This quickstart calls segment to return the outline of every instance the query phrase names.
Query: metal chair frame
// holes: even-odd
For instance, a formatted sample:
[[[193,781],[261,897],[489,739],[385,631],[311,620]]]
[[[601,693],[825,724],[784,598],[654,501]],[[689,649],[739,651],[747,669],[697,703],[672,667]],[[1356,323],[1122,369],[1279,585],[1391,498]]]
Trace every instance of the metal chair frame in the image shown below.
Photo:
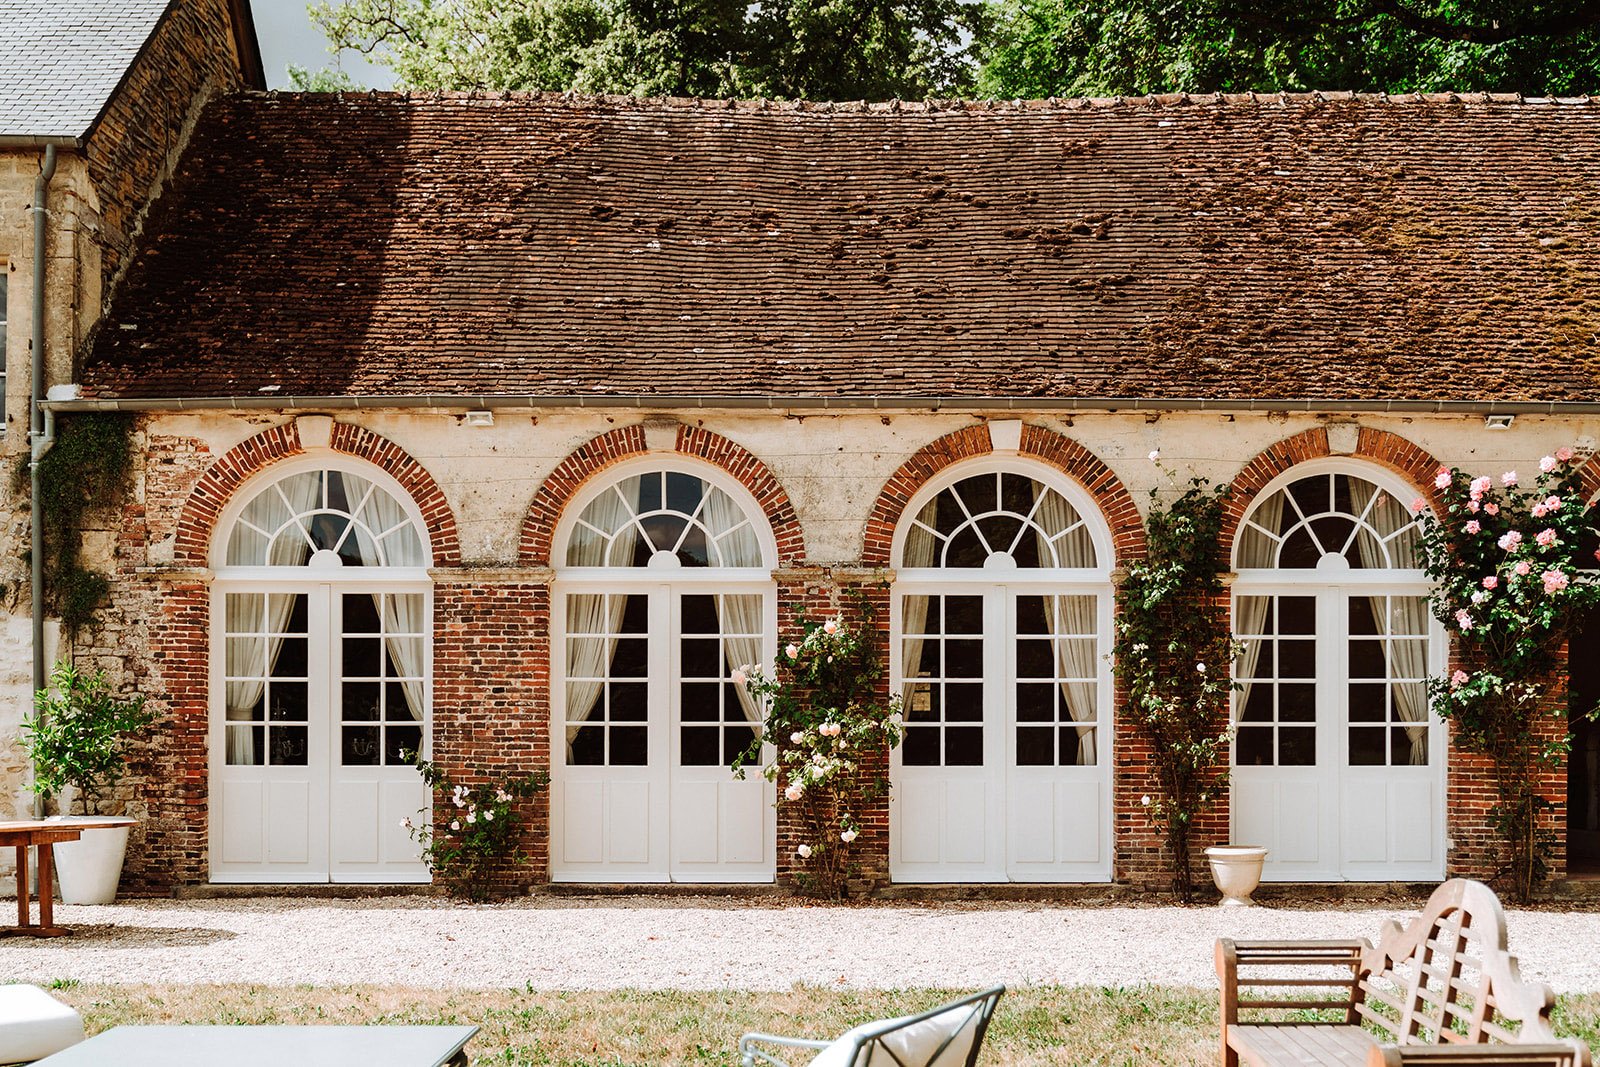
[[[974,1067],[988,1027],[998,1001],[1006,989],[1002,985],[957,999],[914,1016],[889,1020],[858,1035],[854,1052],[849,1061],[852,1065],[885,1063],[901,1067],[926,1067],[937,1060],[973,1018],[978,1018],[971,1048],[963,1067]],[[882,1041],[887,1036],[964,1006],[971,1006],[971,1012],[922,1063],[907,1063]],[[792,1067],[788,1062],[757,1046],[762,1044],[816,1051],[832,1045],[834,1041],[786,1037],[761,1033],[749,1033],[740,1038],[739,1046],[741,1067]],[[888,1061],[876,1059],[880,1052]]]

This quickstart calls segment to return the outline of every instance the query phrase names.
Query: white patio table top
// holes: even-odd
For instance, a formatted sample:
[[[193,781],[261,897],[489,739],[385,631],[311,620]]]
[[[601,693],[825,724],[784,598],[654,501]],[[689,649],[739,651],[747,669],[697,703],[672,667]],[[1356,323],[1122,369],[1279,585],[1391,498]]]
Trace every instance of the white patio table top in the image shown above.
[[[118,1026],[38,1062],[35,1067],[86,1067],[116,1064],[120,1067],[288,1067],[347,1067],[351,1064],[383,1064],[389,1067],[456,1067],[467,1063],[464,1046],[479,1031],[477,1026],[395,1026],[279,1025],[249,1026],[164,1025],[165,1026]]]

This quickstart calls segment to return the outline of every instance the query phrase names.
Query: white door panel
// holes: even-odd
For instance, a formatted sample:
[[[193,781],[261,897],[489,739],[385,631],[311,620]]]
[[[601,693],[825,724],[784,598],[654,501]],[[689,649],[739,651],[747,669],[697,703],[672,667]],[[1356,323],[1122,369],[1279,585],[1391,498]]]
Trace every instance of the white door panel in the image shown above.
[[[901,882],[1106,881],[1111,878],[1109,666],[1103,653],[1110,608],[1104,591],[1021,584],[953,584],[900,587],[895,594],[896,674],[906,698],[907,739],[891,761],[891,877]],[[982,684],[982,763],[976,767],[966,733],[973,725],[966,702],[973,682]],[[966,646],[976,638],[983,643],[981,675],[974,676]],[[974,599],[982,601],[982,625],[975,626],[970,614]],[[908,680],[904,671],[914,657],[918,674]]]
[[[733,668],[769,656],[773,604],[765,587],[720,586],[702,593],[692,585],[627,582],[588,587],[576,584],[557,593],[555,736],[575,728],[575,743],[553,754],[551,878],[571,882],[771,882],[775,873],[774,787],[752,766],[739,781],[726,765],[752,736],[729,676]],[[568,723],[566,700],[590,700],[591,710],[579,721]],[[734,620],[760,627],[761,633],[740,632]],[[629,763],[614,763],[619,751]],[[737,611],[727,601],[739,596]]]
[[[211,776],[216,803],[211,814],[212,879],[227,882],[428,882],[419,846],[399,823],[404,818],[425,822],[430,799],[418,773],[396,748],[412,752],[426,744],[427,652],[425,629],[431,598],[421,586],[409,592],[357,583],[233,583],[220,588],[213,605],[213,708]],[[372,607],[373,620],[383,615],[379,598],[407,598],[404,616],[421,628],[402,656],[411,663],[411,700],[424,702],[421,721],[401,709],[402,691],[391,642],[402,639],[392,625],[375,623],[352,638],[344,629],[341,598],[347,594]],[[370,677],[354,676],[343,654],[353,641],[384,664],[370,666]],[[257,706],[246,716],[243,709],[227,710],[227,702],[253,690]]]

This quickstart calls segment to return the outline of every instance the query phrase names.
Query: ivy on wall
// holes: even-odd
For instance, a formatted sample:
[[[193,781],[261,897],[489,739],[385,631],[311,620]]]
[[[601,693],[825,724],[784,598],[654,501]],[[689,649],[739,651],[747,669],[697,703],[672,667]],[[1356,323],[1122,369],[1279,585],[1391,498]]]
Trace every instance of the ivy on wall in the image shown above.
[[[96,412],[73,415],[60,421],[54,446],[40,459],[39,472],[45,539],[44,575],[48,610],[59,618],[66,634],[97,622],[96,614],[109,592],[109,577],[85,566],[81,558],[85,515],[93,508],[106,506],[122,492],[131,464],[131,417],[125,414]]]
[[[1223,569],[1220,536],[1228,487],[1212,487],[1203,478],[1193,478],[1176,498],[1164,503],[1159,489],[1153,489],[1147,521],[1148,557],[1131,563],[1118,590],[1114,649],[1116,674],[1129,691],[1127,718],[1134,730],[1149,743],[1153,790],[1141,800],[1164,836],[1176,896],[1188,903],[1194,890],[1191,851],[1195,822],[1221,795],[1226,786],[1225,749],[1235,643],[1231,636],[1221,573]],[[1159,452],[1150,455],[1159,465]]]

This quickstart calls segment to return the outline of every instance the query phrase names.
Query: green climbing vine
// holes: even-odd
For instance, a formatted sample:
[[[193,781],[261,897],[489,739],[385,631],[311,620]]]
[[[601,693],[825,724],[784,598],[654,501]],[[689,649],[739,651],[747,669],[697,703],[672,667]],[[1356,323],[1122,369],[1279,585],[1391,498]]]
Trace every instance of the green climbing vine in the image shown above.
[[[1127,717],[1134,729],[1149,743],[1153,791],[1142,798],[1150,817],[1164,835],[1175,894],[1186,903],[1193,894],[1192,838],[1196,821],[1222,794],[1227,782],[1225,763],[1232,663],[1236,653],[1227,614],[1220,542],[1224,503],[1230,492],[1196,476],[1169,502],[1163,502],[1161,490],[1153,489],[1146,523],[1148,555],[1130,564],[1118,592],[1114,651],[1117,675],[1129,693]],[[1151,460],[1159,465],[1159,453],[1151,453]]]
[[[40,461],[40,487],[45,533],[44,573],[47,603],[68,634],[94,622],[109,590],[109,577],[85,566],[81,559],[84,519],[88,510],[118,498],[131,467],[131,418],[120,413],[95,413],[77,414],[59,422],[56,442]]]

